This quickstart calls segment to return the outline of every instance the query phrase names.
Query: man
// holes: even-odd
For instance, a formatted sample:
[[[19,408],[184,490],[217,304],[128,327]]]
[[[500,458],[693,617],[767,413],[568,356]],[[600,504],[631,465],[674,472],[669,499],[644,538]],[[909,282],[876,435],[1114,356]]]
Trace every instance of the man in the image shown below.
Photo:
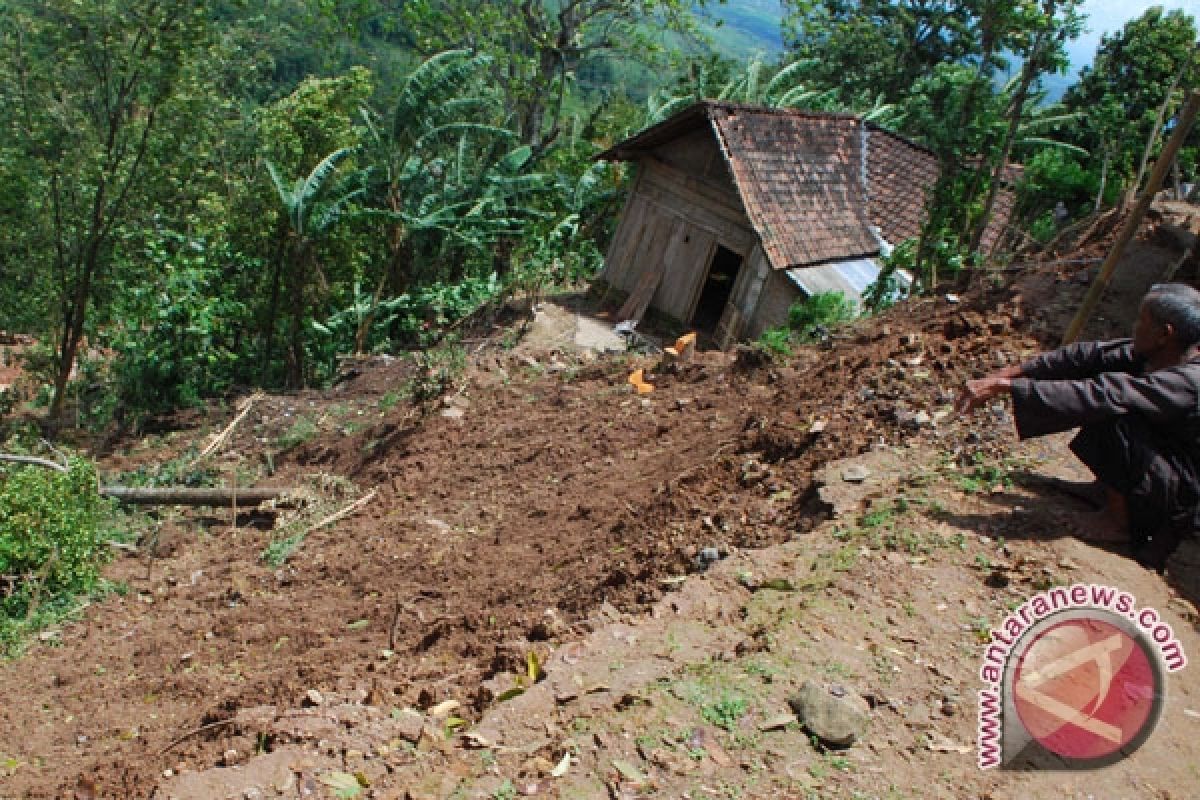
[[[966,384],[955,406],[963,414],[1004,393],[1012,394],[1016,433],[1023,439],[1081,427],[1069,447],[1092,471],[1104,492],[1108,507],[1087,527],[1088,539],[1129,542],[1139,563],[1160,571],[1182,538],[1196,531],[1200,522],[1200,292],[1182,283],[1153,285],[1142,301],[1132,339],[1072,344]]]

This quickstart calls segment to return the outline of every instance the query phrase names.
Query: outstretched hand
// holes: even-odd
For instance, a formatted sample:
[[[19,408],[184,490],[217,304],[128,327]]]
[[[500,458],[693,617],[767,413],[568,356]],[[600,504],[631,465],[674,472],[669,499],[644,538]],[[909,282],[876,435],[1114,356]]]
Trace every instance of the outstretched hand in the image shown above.
[[[979,379],[966,381],[955,402],[955,411],[959,414],[967,414],[994,398],[1011,391],[1011,383],[1013,378],[1021,376],[1019,367],[1001,370]]]
[[[981,379],[967,381],[960,391],[955,403],[955,410],[959,415],[968,414],[1007,389],[1008,379],[989,376]]]

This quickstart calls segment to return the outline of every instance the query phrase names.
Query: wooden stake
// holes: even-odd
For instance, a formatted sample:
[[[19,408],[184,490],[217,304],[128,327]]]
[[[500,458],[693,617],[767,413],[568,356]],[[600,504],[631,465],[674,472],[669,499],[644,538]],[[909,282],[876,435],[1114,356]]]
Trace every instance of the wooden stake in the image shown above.
[[[1096,279],[1090,288],[1079,310],[1064,335],[1063,345],[1075,342],[1093,313],[1110,281],[1127,244],[1131,241],[1193,125],[1200,107],[1200,93],[1192,89],[1179,116],[1178,123],[1158,160],[1143,192],[1124,224]]]

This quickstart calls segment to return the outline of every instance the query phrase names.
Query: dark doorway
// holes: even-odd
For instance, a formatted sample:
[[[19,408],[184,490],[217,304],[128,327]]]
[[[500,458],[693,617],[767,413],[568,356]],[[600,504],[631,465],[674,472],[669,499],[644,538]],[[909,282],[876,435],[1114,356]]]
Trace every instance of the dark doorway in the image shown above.
[[[729,300],[743,260],[741,256],[726,248],[718,245],[712,259],[710,268],[693,315],[692,324],[697,330],[712,334],[715,329]]]

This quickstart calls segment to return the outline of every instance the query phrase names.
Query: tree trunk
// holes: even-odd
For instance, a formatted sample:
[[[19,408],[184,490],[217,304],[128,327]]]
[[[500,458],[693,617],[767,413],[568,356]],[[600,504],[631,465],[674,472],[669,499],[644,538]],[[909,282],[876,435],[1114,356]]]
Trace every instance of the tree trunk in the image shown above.
[[[284,487],[266,488],[180,488],[176,487],[136,488],[109,486],[100,488],[100,494],[126,504],[145,505],[229,506],[235,504],[249,506],[276,499],[285,494],[294,494],[298,490]]]
[[[1038,74],[1041,51],[1046,42],[1046,36],[1043,31],[1038,37],[1030,54],[1023,65],[1021,78],[1009,109],[1009,119],[997,164],[994,168],[991,183],[979,218],[976,222],[969,245],[969,251],[978,251],[989,224],[992,211],[1002,183],[1023,113],[1029,90]],[[1052,17],[1054,12],[1054,2],[1048,2],[1045,11],[1047,18]]]

